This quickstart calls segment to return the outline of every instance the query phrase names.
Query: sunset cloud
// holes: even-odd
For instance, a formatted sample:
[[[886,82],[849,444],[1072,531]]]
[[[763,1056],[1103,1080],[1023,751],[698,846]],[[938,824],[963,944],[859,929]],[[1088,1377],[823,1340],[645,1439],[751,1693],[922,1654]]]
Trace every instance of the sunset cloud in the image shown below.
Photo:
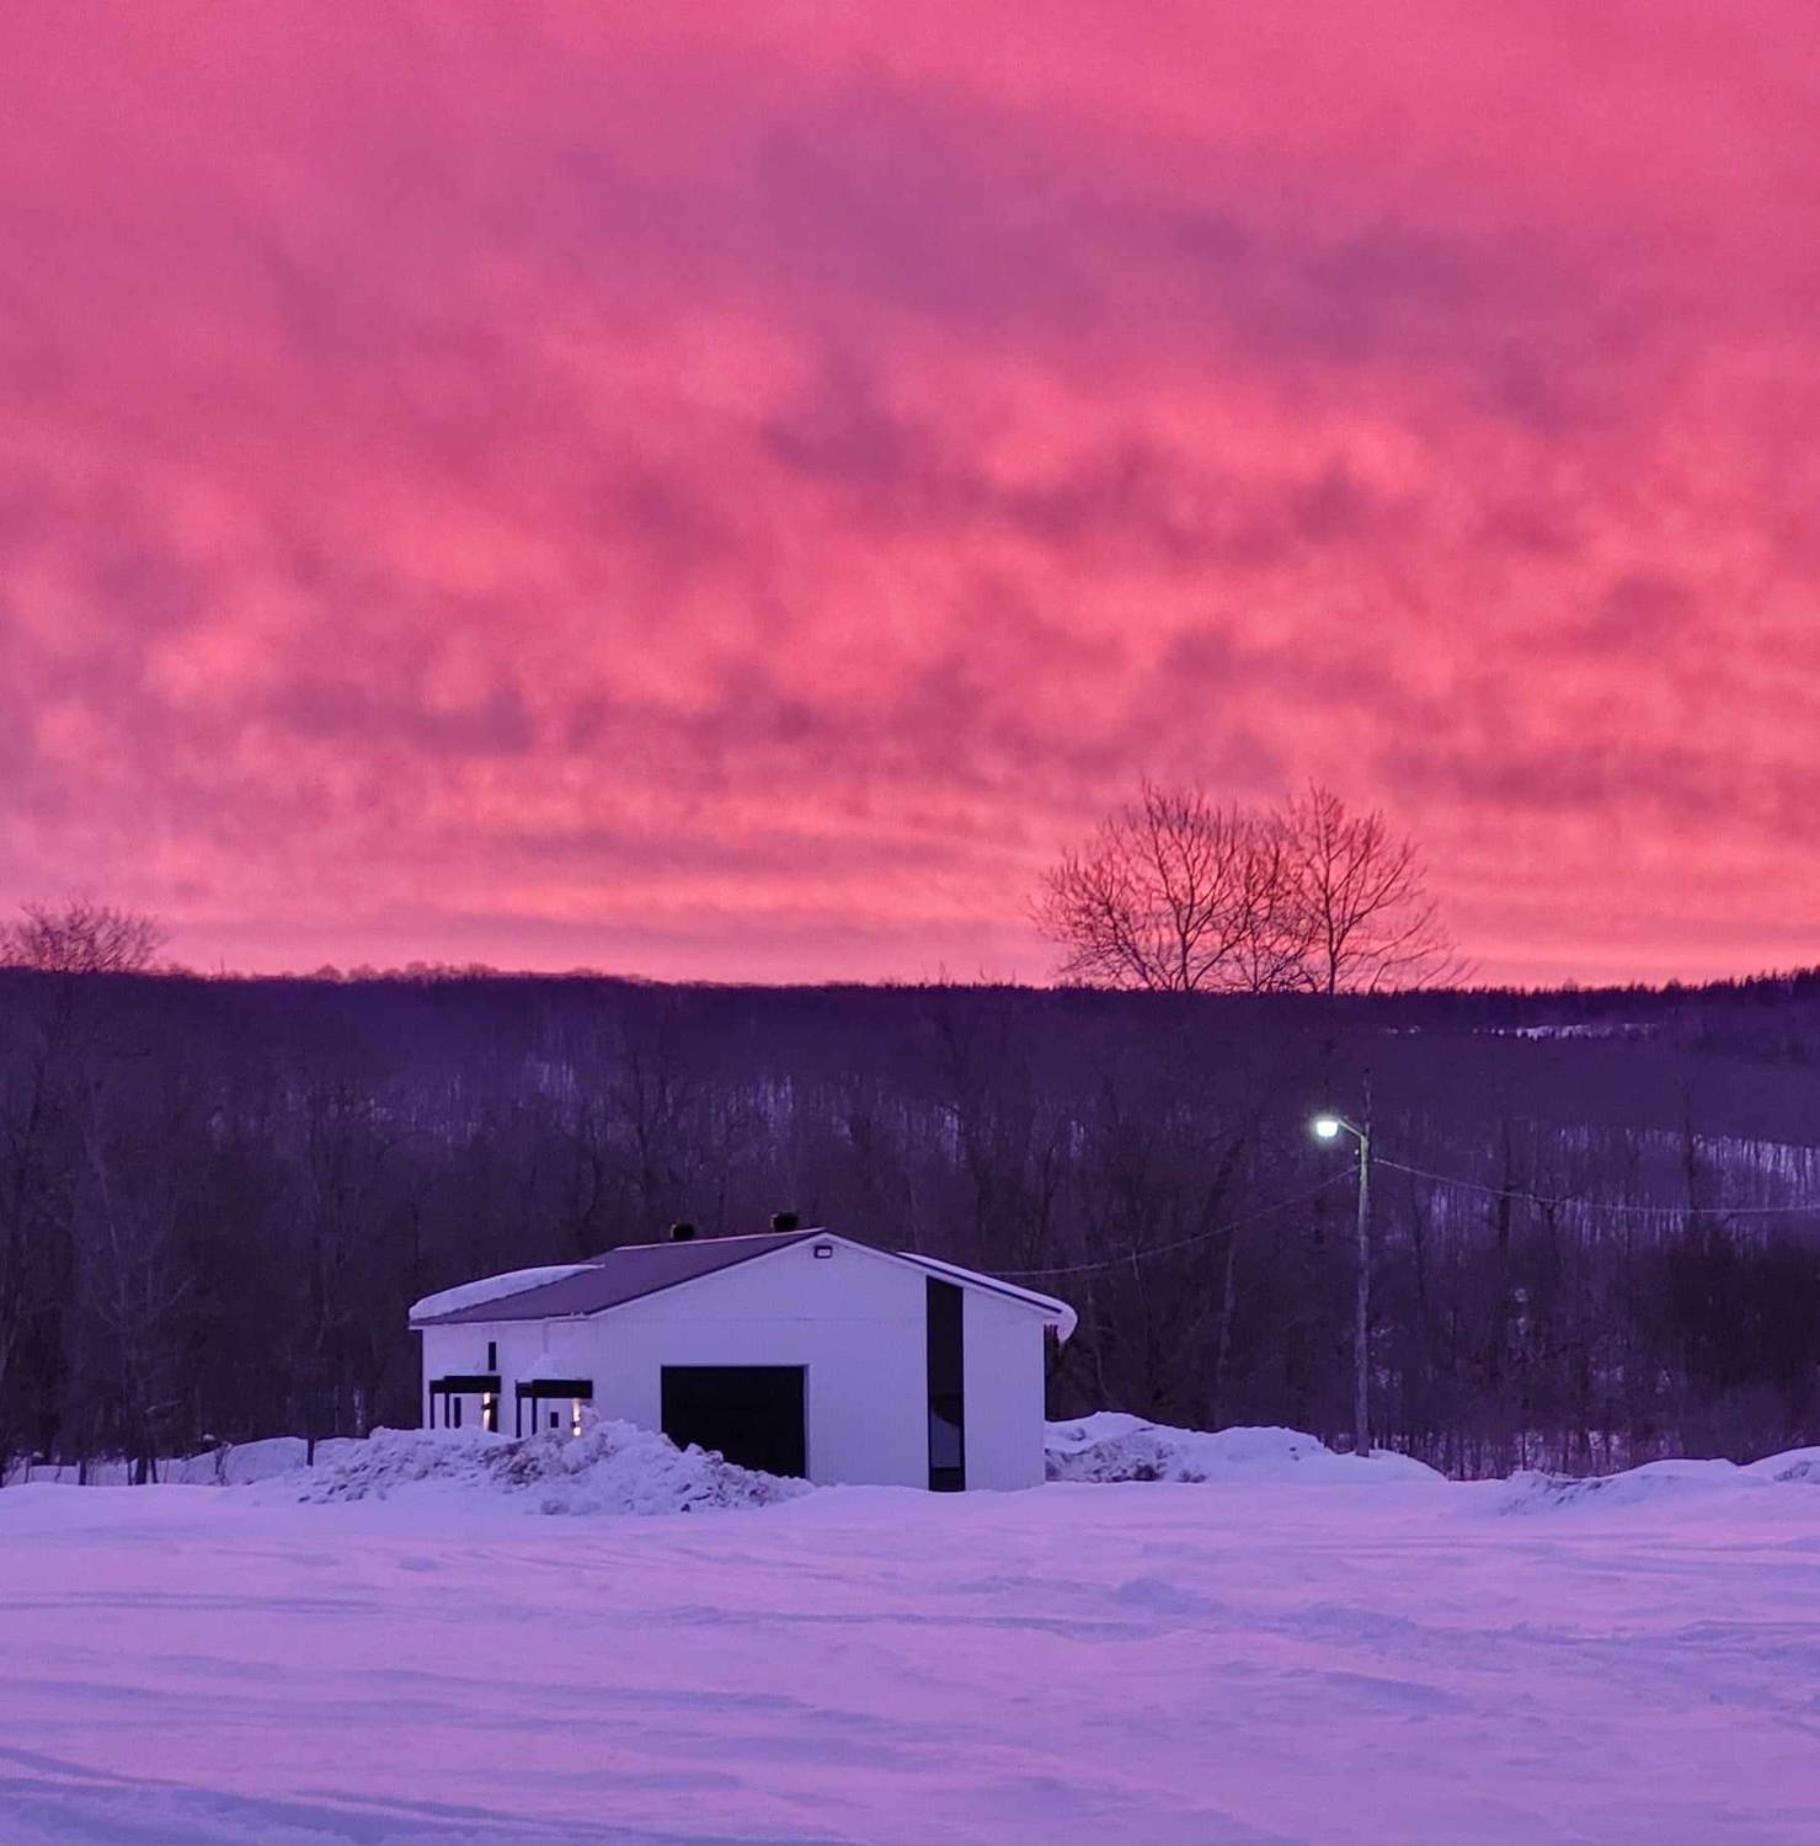
[[[1820,185],[1820,50],[1802,5],[1559,4],[1362,6],[1086,8],[746,4],[640,17],[560,4],[143,6],[92,1],[0,22],[10,104],[0,119],[0,903],[84,886],[164,914],[183,960],[253,968],[449,957],[740,979],[1044,973],[1024,907],[1037,870],[1147,773],[1258,800],[1318,776],[1418,833],[1461,944],[1492,978],[1703,974],[1820,955],[1820,251],[1808,222]]]

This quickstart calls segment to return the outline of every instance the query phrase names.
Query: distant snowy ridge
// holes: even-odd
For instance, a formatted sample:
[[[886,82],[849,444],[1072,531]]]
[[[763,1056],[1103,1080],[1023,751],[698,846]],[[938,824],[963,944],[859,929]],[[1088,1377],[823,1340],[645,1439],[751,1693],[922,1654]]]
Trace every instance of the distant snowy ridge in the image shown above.
[[[1273,1480],[1296,1483],[1443,1482],[1445,1478],[1424,1463],[1386,1450],[1362,1457],[1334,1452],[1312,1434],[1279,1427],[1245,1427],[1206,1432],[1154,1424],[1124,1413],[1104,1412],[1046,1426],[1046,1476],[1053,1481],[1098,1482],[1145,1481],[1203,1482]]]

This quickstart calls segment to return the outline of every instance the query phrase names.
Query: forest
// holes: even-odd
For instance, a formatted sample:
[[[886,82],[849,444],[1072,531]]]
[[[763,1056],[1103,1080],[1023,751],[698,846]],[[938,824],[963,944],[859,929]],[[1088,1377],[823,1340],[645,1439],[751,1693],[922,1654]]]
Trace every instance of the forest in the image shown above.
[[[1350,1427],[1355,1155],[1308,1132],[1317,1110],[1370,1111],[1374,1144],[1368,1349],[1372,1438],[1466,1476],[1531,1465],[1587,1472],[1680,1452],[1744,1456],[1820,1439],[1820,1218],[1814,1204],[1820,1104],[1820,972],[1698,989],[1249,996],[984,987],[752,988],[449,972],[264,980],[0,968],[0,1446],[9,1458],[150,1458],[283,1431],[319,1436],[417,1420],[413,1298],[491,1270],[579,1258],[691,1219],[706,1236],[763,1228],[773,1210],[1025,1280],[1078,1308],[1080,1333],[1052,1356],[1051,1413],[1110,1406],[1192,1426],[1285,1423],[1343,1442]]]

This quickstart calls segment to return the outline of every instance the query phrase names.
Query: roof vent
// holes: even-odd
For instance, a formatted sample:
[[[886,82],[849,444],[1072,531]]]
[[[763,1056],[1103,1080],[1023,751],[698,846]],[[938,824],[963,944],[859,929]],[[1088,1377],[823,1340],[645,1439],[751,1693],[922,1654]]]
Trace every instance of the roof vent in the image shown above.
[[[801,1228],[800,1215],[793,1211],[783,1211],[773,1215],[771,1219],[771,1228],[773,1232],[782,1233],[795,1232]]]
[[[697,1227],[693,1222],[677,1221],[670,1226],[669,1237],[672,1242],[684,1242],[692,1240],[697,1236]]]

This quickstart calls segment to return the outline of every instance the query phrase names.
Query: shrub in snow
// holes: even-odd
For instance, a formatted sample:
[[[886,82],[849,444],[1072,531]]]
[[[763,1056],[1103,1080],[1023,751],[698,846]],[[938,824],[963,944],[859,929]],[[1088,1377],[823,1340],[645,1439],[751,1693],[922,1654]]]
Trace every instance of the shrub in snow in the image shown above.
[[[1197,1483],[1226,1480],[1339,1481],[1442,1480],[1438,1472],[1411,1458],[1381,1450],[1366,1458],[1339,1454],[1308,1433],[1277,1427],[1230,1428],[1212,1433],[1152,1424],[1124,1413],[1100,1412],[1074,1421],[1046,1426],[1046,1472],[1049,1480],[1087,1482],[1170,1481]]]
[[[693,1446],[680,1450],[663,1435],[619,1421],[589,1420],[578,1439],[547,1431],[522,1438],[505,1438],[474,1431],[380,1431],[339,1458],[287,1483],[301,1502],[345,1501],[421,1492],[522,1501],[528,1509],[550,1514],[659,1513],[769,1505],[809,1491],[808,1483],[745,1469]]]

